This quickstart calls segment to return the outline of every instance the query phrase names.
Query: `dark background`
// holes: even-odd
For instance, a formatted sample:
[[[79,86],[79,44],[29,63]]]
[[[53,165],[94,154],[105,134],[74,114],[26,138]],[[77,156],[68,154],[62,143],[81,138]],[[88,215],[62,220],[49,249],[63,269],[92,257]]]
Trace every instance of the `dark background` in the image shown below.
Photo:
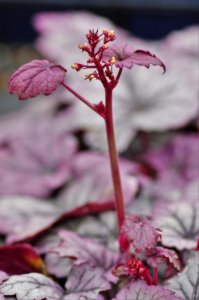
[[[91,0],[33,0],[0,0],[0,42],[8,43],[17,42],[32,42],[36,36],[36,33],[33,29],[31,23],[31,19],[34,14],[41,11],[55,11],[78,10],[87,10],[108,17],[118,25],[128,29],[136,35],[148,39],[158,39],[164,36],[171,31],[174,30],[183,28],[187,26],[199,23],[199,0]]]

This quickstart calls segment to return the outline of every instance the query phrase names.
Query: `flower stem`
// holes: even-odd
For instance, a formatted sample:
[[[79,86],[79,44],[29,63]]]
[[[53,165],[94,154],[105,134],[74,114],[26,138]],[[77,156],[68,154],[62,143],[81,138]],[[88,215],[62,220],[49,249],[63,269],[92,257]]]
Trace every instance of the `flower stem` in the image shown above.
[[[105,120],[106,126],[106,132],[108,144],[110,162],[112,175],[113,184],[115,197],[115,203],[116,209],[119,228],[120,228],[124,220],[125,214],[123,196],[121,183],[117,152],[116,147],[114,129],[113,121],[112,102],[112,89],[106,88],[106,116]]]
[[[64,82],[63,81],[62,85],[65,88],[77,98],[89,107],[98,114],[102,117],[104,118],[103,114],[100,113],[100,111],[99,113],[95,107],[96,106],[92,104],[87,100],[75,91],[69,86]]]
[[[198,237],[196,249],[196,251],[199,251],[199,237]]]
[[[156,285],[157,285],[158,281],[158,269],[159,268],[155,267],[153,269],[153,284]]]

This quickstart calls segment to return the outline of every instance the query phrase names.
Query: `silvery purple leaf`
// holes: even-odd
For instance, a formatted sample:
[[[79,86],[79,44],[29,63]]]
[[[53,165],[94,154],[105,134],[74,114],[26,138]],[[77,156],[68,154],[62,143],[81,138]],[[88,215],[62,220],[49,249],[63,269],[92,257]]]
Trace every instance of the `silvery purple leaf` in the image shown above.
[[[185,55],[186,55],[187,60],[190,56],[190,58],[197,57],[198,55],[198,45],[197,41],[198,39],[198,32],[199,28],[198,25],[194,25],[196,26],[191,26],[187,27],[182,30],[177,30],[172,32],[166,37],[165,41],[166,45],[170,48],[175,49],[178,54]]]
[[[3,271],[0,270],[0,284],[4,281],[9,278],[9,275]]]
[[[131,92],[131,102],[130,99],[130,95],[125,97],[124,101],[121,105],[122,99],[118,105],[119,106],[124,105],[122,109],[120,119],[124,120],[124,112],[126,115],[126,119],[131,127],[132,128],[140,129],[146,131],[165,131],[174,128],[178,128],[186,124],[196,116],[196,111],[197,105],[196,98],[196,94],[193,90],[190,94],[189,86],[189,82],[179,74],[180,71],[168,66],[168,72],[161,76],[158,74],[157,70],[152,69],[149,71],[140,69],[136,69],[125,78],[126,84],[135,88]],[[191,103],[194,106],[191,108],[187,105]],[[152,82],[156,82],[155,86]],[[194,80],[193,84],[195,84]]]
[[[15,112],[14,112],[1,116],[0,121],[0,125],[2,129],[0,133],[1,148],[2,146],[2,142],[11,142],[14,136],[18,135],[24,132],[28,123],[28,121],[30,117],[30,113],[28,114],[24,114],[24,110],[22,108],[22,110]]]
[[[45,260],[45,264],[49,273],[59,278],[67,277],[72,267],[72,262],[71,260],[67,258],[63,258],[58,255],[59,254],[53,253],[48,253],[45,257],[44,262]]]
[[[181,188],[186,184],[198,178],[199,161],[198,160],[199,139],[197,134],[176,135],[171,140],[171,141],[159,149],[154,151],[150,152],[145,159],[158,171],[158,175],[159,179],[169,186],[176,185]]]
[[[6,151],[0,153],[0,195],[9,195],[13,194],[30,195],[38,197],[48,196],[52,191],[63,185],[71,177],[71,163],[77,148],[77,141],[73,136],[63,132],[59,132],[56,128],[52,128],[52,123],[46,120],[46,123],[36,124],[31,123],[32,127],[27,123],[27,131],[17,137],[18,138],[11,141]]]
[[[64,81],[66,70],[62,66],[53,64],[46,60],[33,60],[28,63],[23,65],[13,73],[9,80],[8,85],[9,92],[12,94],[16,94],[20,100],[26,100],[26,99],[38,96],[40,94],[49,95],[53,93],[59,84],[62,84]]]
[[[1,233],[7,236],[7,242],[10,243],[22,241],[26,241],[34,238],[39,235],[43,234],[55,225],[62,221],[66,220],[70,217],[84,216],[91,213],[97,213],[114,209],[114,205],[113,201],[107,201],[107,199],[101,203],[99,202],[92,202],[88,200],[80,201],[77,197],[74,201],[78,200],[78,201],[72,204],[66,202],[62,206],[55,203],[50,203],[45,200],[40,200],[36,198],[32,198],[23,196],[6,196],[0,199],[0,233]]]
[[[177,275],[171,279],[167,282],[167,287],[172,290],[174,291],[185,300],[198,300],[199,298],[199,252],[194,252],[196,253],[192,253],[192,255],[188,261],[187,265],[182,272]]]
[[[63,295],[63,291],[61,287],[59,285],[49,278],[41,274],[37,273],[29,273],[31,274],[20,275],[16,275],[12,276],[7,280],[0,285],[0,291],[5,297],[9,296],[13,296],[16,295],[17,299],[18,300],[45,300],[43,299],[50,300],[60,300],[60,299]]]
[[[110,167],[108,157],[104,155],[99,154],[95,152],[85,152],[75,156],[76,157],[73,164],[74,179],[73,181],[60,196],[58,203],[61,207],[66,207],[71,209],[78,205],[78,203],[83,204],[89,202],[91,203],[95,201],[102,203],[105,201],[114,199]],[[138,169],[137,165],[129,161],[125,160],[121,160],[120,162],[122,182],[124,193],[125,203],[130,203],[138,189],[138,181],[135,176],[131,175],[133,174],[137,175],[138,173],[137,169]],[[89,160],[89,164],[87,163]]]
[[[42,237],[38,240],[36,240],[34,245],[39,254],[44,256],[44,260],[49,274],[51,274],[59,278],[62,278],[67,276],[70,271],[72,266],[72,262],[70,259],[66,258],[62,258],[56,253],[52,253],[51,250],[59,245],[61,241],[59,236],[58,235],[58,229],[56,230],[52,230],[47,234]]]
[[[74,232],[67,230],[61,230],[59,234],[61,241],[60,245],[51,249],[51,252],[57,253],[60,257],[64,257],[69,258],[74,260],[74,264],[77,265],[84,263],[97,267],[99,269],[103,270],[105,278],[115,279],[110,276],[110,272],[114,265],[118,262],[119,258],[119,254],[116,252],[110,250],[104,246],[98,243],[92,239],[84,238],[80,236]]]
[[[54,97],[50,96],[48,98],[48,102],[45,96],[38,96],[39,100],[35,102],[33,101],[20,103],[21,109],[1,116],[0,121],[1,132],[0,133],[0,142],[7,142],[11,143],[15,140],[19,138],[19,136],[25,135],[29,133],[31,136],[30,130],[34,129],[33,134],[35,134],[34,131],[39,132],[44,125],[44,123],[46,127],[49,122],[54,133],[56,125],[53,122],[54,118],[53,112],[55,108],[55,104]]]
[[[43,255],[49,252],[50,249],[59,245],[60,241],[60,239],[58,235],[57,230],[51,230],[51,232],[42,237],[34,243],[34,247],[36,248],[38,253],[41,255]]]
[[[153,195],[153,199],[160,203],[173,202],[181,201],[182,198],[185,202],[188,202],[193,203],[198,201],[198,180],[196,179],[192,181],[187,181],[187,182],[181,177],[170,172],[165,170],[165,175],[161,174],[162,176],[152,183],[151,188],[151,195]],[[173,182],[172,180],[173,177]]]
[[[149,152],[147,156],[145,156],[144,160],[157,171],[157,179],[151,186],[153,198],[160,202],[175,201],[180,201],[183,199],[188,202],[193,202],[193,203],[198,201],[198,175],[199,165],[198,156],[199,142],[197,134],[185,134],[187,135],[178,134],[173,136],[171,140],[164,145],[160,147],[155,150]]]
[[[89,260],[90,264],[94,264],[95,265],[101,262],[101,266],[106,273],[107,279],[114,282],[117,278],[111,274],[111,269],[113,265],[117,262],[119,256],[117,250],[118,252],[118,244],[116,236],[116,223],[115,216],[113,212],[107,212],[101,214],[98,216],[90,215],[85,217],[77,218],[68,221],[66,224],[67,229],[73,230],[74,234],[71,230],[71,236],[74,237],[74,240],[69,240],[70,247],[73,241],[74,246],[75,244],[75,239],[79,238],[79,247],[82,247],[83,242],[84,251],[86,251],[85,241],[89,242],[93,241],[94,245],[99,251],[99,254],[95,257],[99,257],[99,261],[95,261],[95,258],[89,255],[83,251],[79,251],[77,242],[76,247],[73,248],[76,254],[80,253],[80,257]],[[61,247],[64,247],[64,243],[61,240],[61,236],[59,233],[59,229],[53,232],[52,231],[35,242],[35,247],[39,253],[44,255],[44,260],[47,267],[49,273],[54,275],[59,278],[60,277],[66,277],[68,274],[73,264],[81,260],[77,259],[74,260],[67,257],[60,257],[59,253],[53,253],[55,249],[61,250]],[[107,216],[104,221],[104,219],[99,219],[104,215],[111,214],[111,217],[114,221],[110,228],[106,222],[107,220]],[[104,248],[105,257],[100,257]],[[75,233],[78,233],[88,238],[82,237]],[[66,244],[66,249],[63,249],[66,253],[68,248]],[[107,249],[100,245],[109,246]],[[113,249],[114,247],[114,251],[110,251],[109,248]],[[113,238],[113,231],[115,231],[115,235]]]
[[[135,281],[131,283],[125,287],[120,291],[119,292],[116,297],[111,300],[161,300],[183,300],[183,298],[179,297],[172,291],[168,289],[166,289],[160,286],[149,286],[143,281],[138,280],[140,281]]]
[[[199,235],[199,207],[197,202],[193,203],[186,202],[182,201],[180,203],[178,201],[170,203],[167,203],[167,205],[159,205],[156,209],[154,216],[154,220],[153,224],[162,230],[162,242],[164,246],[170,247],[174,247],[179,250],[188,249],[196,249],[197,238]]]
[[[161,235],[159,231],[153,227],[149,220],[145,217],[136,215],[131,215],[126,217],[121,228],[120,235],[120,237],[121,247],[125,249],[126,245],[126,241],[128,244],[132,244],[136,252],[140,252],[148,250],[154,248],[161,237]]]
[[[109,290],[111,287],[107,280],[104,277],[103,272],[102,270],[97,268],[98,267],[92,267],[86,264],[83,264],[79,266],[74,266],[69,275],[65,286],[67,290],[67,293],[63,300],[80,300],[85,299],[94,300],[98,299],[99,293],[103,291]]]
[[[104,63],[108,62],[113,56],[116,60],[115,66],[118,68],[122,68],[127,67],[125,68],[131,69],[134,65],[138,65],[147,67],[148,68],[152,65],[157,66],[161,66],[163,69],[165,73],[166,69],[166,68],[162,61],[159,59],[153,54],[148,51],[142,50],[134,50],[130,45],[122,43],[118,44],[111,45],[107,50],[104,51],[102,59]]]
[[[0,271],[0,286],[1,284],[1,283],[9,278],[8,274],[4,273],[6,272]],[[5,300],[4,296],[1,292],[0,290],[0,300]]]
[[[89,215],[83,218],[78,218],[71,220],[70,219],[67,223],[67,229],[74,231],[80,235],[89,238],[93,238],[100,243],[115,251],[119,251],[118,246],[118,242],[117,238],[118,234],[117,227],[117,223],[115,215],[115,212],[110,211],[112,212],[102,212],[101,214],[95,215]]]
[[[154,268],[158,267],[161,264],[165,264],[169,267],[167,268],[174,268],[179,271],[181,267],[180,259],[179,258],[176,252],[173,250],[161,247],[158,246],[158,247],[153,248],[150,252],[150,250],[145,253],[146,259],[147,259],[147,263]]]
[[[56,206],[51,203],[37,199],[33,198],[12,196],[13,197],[5,197],[0,199],[0,233],[7,236],[7,242],[11,243],[33,236],[40,231],[49,226],[53,223],[60,214],[60,210]]]

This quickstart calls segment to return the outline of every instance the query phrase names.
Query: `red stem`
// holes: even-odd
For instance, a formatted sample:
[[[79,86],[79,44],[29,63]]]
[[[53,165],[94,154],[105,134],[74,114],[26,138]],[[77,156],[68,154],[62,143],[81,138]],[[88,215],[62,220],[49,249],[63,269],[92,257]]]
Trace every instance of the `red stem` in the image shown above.
[[[112,92],[113,88],[117,85],[117,82],[121,75],[121,71],[118,72],[117,79],[114,83],[116,83],[113,86],[108,82],[103,70],[103,67],[95,56],[94,49],[95,51],[95,46],[91,46],[91,57],[93,57],[102,85],[104,86],[106,98],[105,101],[105,115],[98,112],[94,105],[93,105],[75,91],[65,83],[61,84],[76,97],[96,112],[102,117],[104,118],[106,126],[106,130],[108,145],[110,162],[115,198],[115,203],[117,215],[119,230],[123,223],[125,217],[125,213],[123,197],[119,168],[117,151],[116,148],[114,129],[113,121],[112,102]]]
[[[115,86],[116,86],[120,78],[122,73],[122,69],[120,68],[116,77],[115,82]]]
[[[153,269],[153,284],[156,285],[157,285],[158,281],[158,268],[156,267],[154,268]]]
[[[80,95],[69,86],[64,82],[63,81],[62,85],[77,98],[89,107],[98,114],[102,117],[104,118],[104,115],[97,111],[97,110],[94,105],[90,103],[90,102]]]
[[[199,237],[198,237],[196,249],[196,251],[199,251]]]
[[[108,145],[110,162],[112,175],[115,197],[115,203],[116,209],[119,228],[121,228],[121,226],[124,220],[125,214],[123,196],[121,183],[119,167],[115,139],[113,120],[112,103],[112,89],[111,89],[107,87],[106,90],[106,116],[105,120],[106,126],[106,130]]]

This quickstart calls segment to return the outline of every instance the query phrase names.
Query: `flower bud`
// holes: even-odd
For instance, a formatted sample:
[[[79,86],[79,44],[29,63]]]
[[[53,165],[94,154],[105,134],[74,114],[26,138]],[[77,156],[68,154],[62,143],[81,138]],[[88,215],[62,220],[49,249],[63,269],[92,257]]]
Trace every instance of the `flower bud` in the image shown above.
[[[105,50],[105,49],[109,48],[108,44],[107,43],[102,45],[101,49]]]
[[[112,65],[116,63],[116,58],[115,57],[111,57],[111,59],[109,61],[110,64]]]
[[[112,30],[110,30],[108,34],[109,37],[111,38],[115,38],[115,32]]]
[[[104,29],[103,32],[104,36],[110,40],[113,41],[114,40],[116,36],[115,37],[115,32],[112,30]]]
[[[92,74],[87,74],[85,75],[85,79],[88,79],[90,81],[94,79],[95,77],[95,75],[91,73]]]
[[[87,43],[83,43],[85,44],[80,44],[79,47],[82,51],[88,51],[89,49],[89,47]]]
[[[82,67],[82,65],[77,63],[75,63],[71,65],[71,68],[77,71],[79,71]]]

